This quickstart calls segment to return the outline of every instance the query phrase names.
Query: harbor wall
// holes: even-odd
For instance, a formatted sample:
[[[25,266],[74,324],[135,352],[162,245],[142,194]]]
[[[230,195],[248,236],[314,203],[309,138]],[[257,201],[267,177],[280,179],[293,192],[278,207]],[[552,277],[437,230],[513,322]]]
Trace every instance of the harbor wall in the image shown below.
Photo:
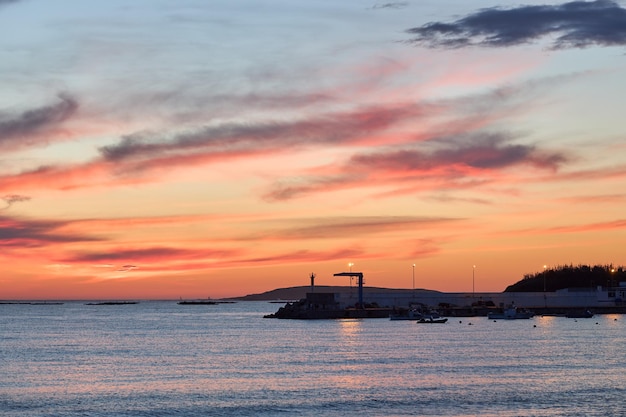
[[[449,293],[419,290],[396,291],[390,292],[382,291],[374,292],[364,291],[364,304],[370,304],[374,303],[381,307],[406,307],[417,303],[436,308],[442,305],[446,305],[459,307],[478,306],[494,303],[495,308],[513,304],[519,307],[534,309],[583,308],[625,307],[626,287],[621,287],[610,289],[597,287],[599,288],[573,289],[565,289],[554,292],[536,292],[468,293]],[[358,304],[358,295],[356,291],[343,292],[335,294],[336,299],[342,309]]]

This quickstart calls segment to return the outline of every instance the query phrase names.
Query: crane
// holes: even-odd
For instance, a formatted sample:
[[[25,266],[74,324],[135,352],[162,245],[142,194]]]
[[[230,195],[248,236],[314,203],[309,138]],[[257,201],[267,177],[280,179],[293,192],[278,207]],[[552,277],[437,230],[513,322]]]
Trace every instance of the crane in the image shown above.
[[[357,277],[358,279],[358,308],[362,309],[364,308],[363,299],[363,273],[361,272],[341,272],[339,273],[335,273],[334,276],[340,276]]]

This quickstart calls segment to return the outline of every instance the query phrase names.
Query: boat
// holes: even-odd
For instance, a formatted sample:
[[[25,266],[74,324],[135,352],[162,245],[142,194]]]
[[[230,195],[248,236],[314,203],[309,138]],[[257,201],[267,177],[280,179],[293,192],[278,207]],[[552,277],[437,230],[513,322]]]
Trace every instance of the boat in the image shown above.
[[[427,313],[422,316],[416,323],[439,324],[445,323],[449,320],[448,319],[440,316],[436,311],[432,311],[429,313]]]
[[[531,312],[524,309],[519,309],[514,305],[510,305],[505,309],[501,312],[488,312],[488,319],[502,319],[506,320],[523,319],[531,319],[535,314]]]
[[[427,316],[422,318],[417,321],[418,324],[442,324],[447,322],[448,318],[439,317],[435,316]]]

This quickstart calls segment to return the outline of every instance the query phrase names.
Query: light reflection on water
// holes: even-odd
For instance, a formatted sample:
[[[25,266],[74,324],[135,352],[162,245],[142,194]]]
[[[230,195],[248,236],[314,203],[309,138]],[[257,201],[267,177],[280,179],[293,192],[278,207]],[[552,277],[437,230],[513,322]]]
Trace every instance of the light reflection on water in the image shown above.
[[[263,314],[273,312],[278,306],[267,303],[242,303],[211,306],[180,306],[173,302],[146,302],[135,305],[111,306],[87,306],[79,302],[53,306],[0,305],[0,365],[0,415],[17,416],[70,415],[274,415],[284,413],[303,415],[437,415],[441,416],[490,415],[582,416],[619,414],[626,389],[625,317],[617,315],[597,316],[590,319],[568,319],[561,317],[537,317],[530,320],[494,321],[483,318],[451,319],[446,325],[419,325],[412,321],[391,321],[383,319],[299,321],[263,319]]]

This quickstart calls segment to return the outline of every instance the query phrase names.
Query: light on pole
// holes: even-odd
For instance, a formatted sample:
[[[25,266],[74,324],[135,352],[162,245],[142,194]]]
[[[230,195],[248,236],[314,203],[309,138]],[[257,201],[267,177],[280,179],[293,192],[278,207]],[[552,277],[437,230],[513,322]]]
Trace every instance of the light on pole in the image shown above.
[[[413,264],[412,267],[412,287],[414,291],[415,289],[415,264]]]
[[[473,265],[472,276],[472,296],[474,299],[475,289],[475,271],[476,265]]]
[[[543,279],[544,277],[543,282],[544,280],[543,285],[544,283],[543,288],[544,286],[543,291],[546,292],[546,273],[547,265],[544,265],[543,268],[544,268]]]

